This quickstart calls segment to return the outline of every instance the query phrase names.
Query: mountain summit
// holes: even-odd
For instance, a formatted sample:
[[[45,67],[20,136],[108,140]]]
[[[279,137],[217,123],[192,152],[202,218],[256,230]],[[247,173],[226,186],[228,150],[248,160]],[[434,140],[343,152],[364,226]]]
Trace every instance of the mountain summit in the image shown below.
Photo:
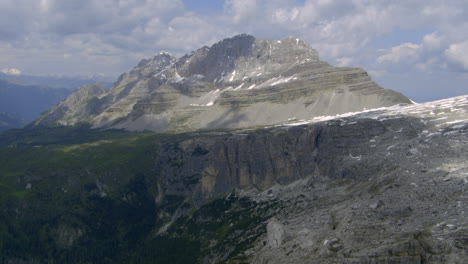
[[[305,41],[292,37],[281,40],[257,39],[252,36],[243,34],[223,40],[210,47],[203,47],[178,59],[163,51],[151,59],[143,59],[131,72],[122,74],[109,91],[91,86],[82,87],[70,96],[73,100],[64,100],[35,122],[36,125],[73,125],[81,123],[88,123],[97,128],[121,128],[129,130],[150,130],[154,131],[175,130],[190,130],[216,128],[233,128],[279,124],[294,120],[307,119],[323,115],[333,115],[402,103],[412,102],[400,93],[382,88],[372,81],[365,70],[357,68],[338,68],[320,60],[318,52],[309,46]]]
[[[20,70],[13,68],[10,69],[6,68],[1,70],[0,71],[1,72],[5,74],[12,75],[20,75],[22,72]]]

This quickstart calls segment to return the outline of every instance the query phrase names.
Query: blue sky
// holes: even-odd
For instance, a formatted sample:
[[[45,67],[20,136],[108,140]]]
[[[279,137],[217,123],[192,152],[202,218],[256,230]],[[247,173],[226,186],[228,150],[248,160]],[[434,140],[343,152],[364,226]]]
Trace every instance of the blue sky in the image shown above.
[[[151,57],[160,51],[164,50],[180,56],[204,45],[211,45],[222,39],[243,33],[251,34],[258,38],[282,39],[291,36],[303,39],[320,52],[320,58],[336,66],[364,67],[381,86],[399,91],[416,101],[426,101],[468,93],[468,2],[464,0],[441,1],[437,0],[249,0],[80,0],[1,0],[0,8],[0,68],[16,68],[26,73],[33,74],[91,75],[99,73],[115,77],[130,70],[143,58]]]
[[[223,10],[225,1],[223,0],[206,0],[202,1],[198,0],[184,0],[183,2],[187,9],[195,12],[204,11],[221,11]]]

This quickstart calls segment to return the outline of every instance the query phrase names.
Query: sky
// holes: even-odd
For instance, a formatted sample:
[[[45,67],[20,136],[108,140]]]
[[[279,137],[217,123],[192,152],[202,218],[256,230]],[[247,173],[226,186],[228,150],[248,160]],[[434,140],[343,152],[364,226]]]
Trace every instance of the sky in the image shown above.
[[[132,69],[141,59],[151,57],[163,50],[180,56],[205,45],[209,46],[225,38],[244,33],[250,34],[258,38],[281,39],[291,36],[303,39],[319,52],[320,58],[336,66],[364,67],[374,80],[383,87],[399,91],[416,101],[420,102],[468,94],[468,0],[225,0],[27,0],[0,0],[0,68],[16,68],[27,74],[42,75],[54,74],[65,75],[87,75],[102,74],[115,77]]]

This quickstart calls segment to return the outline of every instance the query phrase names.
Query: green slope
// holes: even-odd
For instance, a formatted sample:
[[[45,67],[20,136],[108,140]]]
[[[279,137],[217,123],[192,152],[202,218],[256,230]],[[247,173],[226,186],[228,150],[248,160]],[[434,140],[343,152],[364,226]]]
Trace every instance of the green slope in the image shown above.
[[[0,227],[0,263],[18,259],[43,263],[202,263],[204,257],[227,252],[234,258],[253,239],[259,235],[258,230],[246,237],[245,232],[249,227],[262,221],[261,211],[255,209],[257,205],[247,200],[235,197],[215,199],[199,208],[194,206],[190,196],[166,193],[157,204],[155,200],[159,195],[157,183],[159,172],[153,160],[156,150],[168,142],[176,142],[193,134],[158,134],[92,130],[85,127],[66,127],[29,130],[11,130],[0,134]],[[172,223],[165,232],[160,232],[162,226]],[[230,238],[237,238],[234,244]],[[244,230],[241,234],[234,230]]]

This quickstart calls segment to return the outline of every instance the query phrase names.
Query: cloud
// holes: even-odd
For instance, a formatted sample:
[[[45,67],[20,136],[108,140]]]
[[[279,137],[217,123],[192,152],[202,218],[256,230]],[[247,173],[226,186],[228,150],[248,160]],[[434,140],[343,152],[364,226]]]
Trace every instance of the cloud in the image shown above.
[[[435,51],[440,50],[443,44],[443,39],[438,34],[433,32],[433,33],[425,35],[422,40],[424,47],[428,49],[430,51],[437,50]]]
[[[405,0],[385,1],[355,0],[351,1],[329,0],[225,0],[223,10],[198,13],[187,9],[182,0],[1,0],[0,5],[0,50],[5,56],[0,57],[0,67],[9,68],[15,67],[27,72],[84,73],[104,72],[116,75],[123,71],[127,71],[142,58],[151,56],[163,49],[180,56],[204,45],[210,45],[221,39],[242,33],[248,33],[261,38],[281,38],[295,36],[305,40],[320,52],[321,58],[339,66],[360,66],[381,74],[387,71],[398,72],[412,70],[427,72],[445,70],[467,71],[465,54],[468,28],[468,3],[463,0],[444,2],[436,0]],[[389,47],[374,47],[372,41],[387,35],[422,29],[428,32],[419,40],[402,40]]]
[[[445,50],[445,55],[447,58],[449,63],[459,67],[463,70],[468,72],[468,40],[463,42],[452,44]]]
[[[37,21],[39,20],[40,16],[37,11],[39,8],[37,1],[23,1],[5,0],[0,2],[0,41],[14,41],[19,39],[23,37],[27,32],[32,31],[37,29],[38,25]]]
[[[342,58],[337,58],[336,61],[338,62],[337,66],[343,67],[350,66],[352,65],[353,59],[353,58],[348,57],[344,57]]]
[[[406,43],[383,50],[378,50],[381,54],[377,57],[377,61],[380,65],[377,67],[385,67],[398,70],[415,70],[430,73],[440,71],[449,71],[468,72],[468,57],[465,55],[468,51],[468,36],[460,32],[468,32],[468,23],[461,23],[448,27],[446,25],[434,29],[435,31],[428,34],[424,35],[419,43]]]
[[[181,38],[181,34],[193,34],[204,38],[194,30],[194,26],[209,27],[195,22],[200,20],[185,9],[181,0],[85,0],[81,1],[67,0],[6,0],[0,2],[0,51],[4,54],[9,54],[0,58],[0,66],[10,67],[14,65],[26,71],[43,74],[48,72],[63,73],[76,73],[89,74],[105,71],[114,74],[128,69],[138,60],[161,49],[173,48],[177,52],[186,51],[189,47],[180,43],[200,44],[200,41],[187,42],[190,38]],[[83,64],[88,62],[87,66],[80,67],[70,64],[74,57],[81,58],[75,62]],[[180,26],[183,17],[188,25],[184,28]],[[180,32],[170,32],[170,27],[177,27]],[[106,67],[100,61],[113,62]],[[114,62],[127,60],[127,64]]]
[[[225,4],[225,12],[232,18],[232,22],[235,24],[240,24],[241,22],[245,22],[246,20],[250,20],[257,12],[257,1],[255,0],[227,0]]]
[[[388,61],[390,62],[397,63],[403,60],[408,61],[410,61],[414,59],[417,55],[420,48],[420,45],[415,44],[411,43],[405,43],[398,46],[394,47],[391,48],[387,54],[378,57],[377,60],[378,63],[383,63]]]

